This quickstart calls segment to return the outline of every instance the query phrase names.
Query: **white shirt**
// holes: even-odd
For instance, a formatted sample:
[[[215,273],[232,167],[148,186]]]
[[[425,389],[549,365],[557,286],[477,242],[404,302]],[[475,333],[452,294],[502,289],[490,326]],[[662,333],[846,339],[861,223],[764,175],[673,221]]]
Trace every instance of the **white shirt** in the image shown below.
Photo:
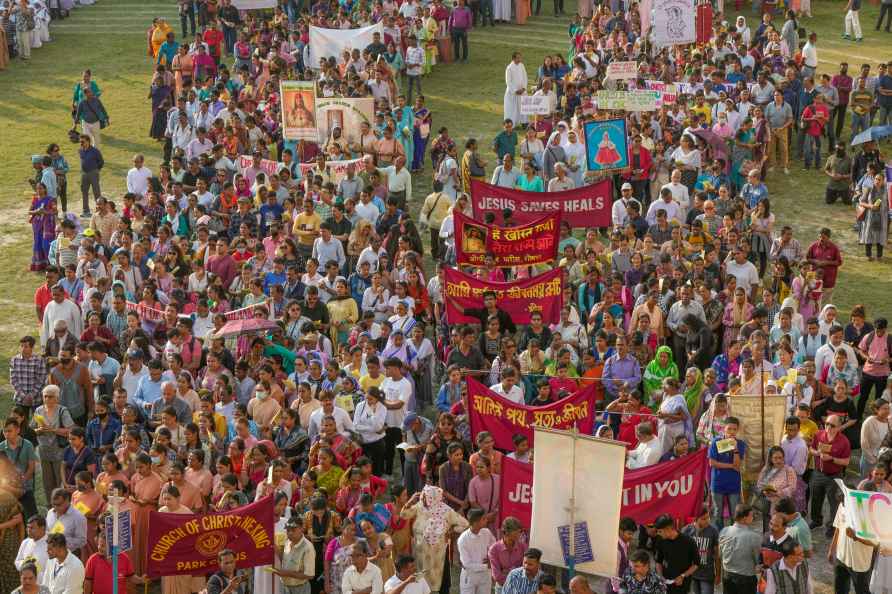
[[[152,177],[152,173],[150,169],[146,167],[137,168],[133,167],[128,171],[126,180],[128,192],[132,192],[141,196],[145,196],[148,191],[148,180]]]
[[[659,462],[662,453],[661,442],[656,437],[652,437],[648,442],[639,442],[635,449],[629,451],[626,467],[631,470],[651,466]]]
[[[408,412],[415,407],[409,408],[412,404],[413,389],[410,381],[404,377],[396,381],[387,376],[380,386],[381,391],[384,395],[385,400],[391,403],[402,402],[403,406],[399,409],[395,410],[388,409],[386,417],[386,421],[387,427],[401,428],[403,420]]]
[[[85,516],[77,509],[70,504],[67,510],[59,517],[54,509],[49,510],[46,517],[46,525],[49,532],[53,531],[57,523],[61,524],[66,540],[67,547],[71,551],[77,551],[86,544],[87,538],[87,521]]]
[[[816,373],[817,376],[822,376],[824,368],[832,364],[837,350],[843,350],[846,354],[848,363],[857,369],[859,364],[854,351],[851,346],[842,341],[839,346],[834,347],[829,341],[817,349],[814,360]]]
[[[364,571],[360,573],[354,565],[349,566],[345,571],[342,577],[341,586],[341,594],[353,594],[354,591],[367,589],[371,586],[371,594],[383,594],[383,581],[381,571],[377,566],[370,562],[368,562]]]
[[[430,594],[430,587],[424,578],[421,578],[407,585],[402,591],[403,594]],[[397,574],[388,579],[384,586],[384,591],[386,592],[395,589],[402,581]]]
[[[474,534],[470,528],[464,531],[458,538],[457,543],[461,564],[463,571],[478,572],[489,572],[489,567],[485,562],[488,558],[488,553],[489,549],[496,541],[490,530],[484,527],[480,529],[478,533]]]
[[[656,214],[658,210],[666,210],[667,220],[670,224],[673,220],[683,224],[683,218],[681,215],[681,206],[674,200],[668,203],[664,201],[662,197],[652,202],[645,217],[648,224],[652,225],[656,223]]]
[[[818,62],[816,46],[809,41],[803,47],[802,52],[804,60],[805,65],[811,68],[817,68]]]
[[[416,76],[421,74],[425,58],[424,48],[419,47],[407,47],[406,54],[407,75]],[[407,2],[406,2],[401,9],[411,5]]]
[[[380,215],[380,211],[371,199],[368,203],[364,203],[360,200],[355,207],[356,214],[361,218],[373,224],[375,223]]]
[[[27,538],[21,543],[14,563],[17,570],[20,570],[27,560],[36,562],[38,583],[40,583],[48,562],[48,557],[46,545],[46,534],[44,537],[37,541],[31,538]]]
[[[353,421],[347,412],[338,406],[334,406],[331,416],[334,418],[336,425],[336,430],[346,437],[349,437],[349,432],[354,429]],[[327,415],[321,407],[311,413],[308,424],[308,432],[311,442],[320,434],[322,418]]]
[[[688,187],[683,184],[671,182],[663,186],[671,191],[674,202],[677,202],[681,210],[680,216],[683,220],[690,203]]]
[[[749,293],[753,287],[758,285],[760,281],[759,275],[755,265],[747,260],[742,265],[733,260],[729,260],[725,265],[725,269],[727,274],[735,277],[737,282],[737,286],[743,288]]]
[[[205,137],[204,141],[202,141],[196,137],[188,143],[186,150],[186,158],[191,161],[193,158],[197,158],[202,154],[211,152],[213,148],[214,144],[209,138]]]
[[[138,385],[141,379],[149,375],[148,367],[143,364],[138,373],[134,373],[128,365],[127,365],[121,379],[121,386],[126,392],[128,396],[128,402],[132,404],[137,403],[133,399],[136,393]]]
[[[85,577],[84,565],[76,556],[69,552],[62,563],[55,559],[49,560],[42,577],[39,581],[40,585],[47,587],[51,594],[82,594]]]
[[[524,404],[524,399],[523,392],[520,387],[516,384],[506,393],[502,383],[500,382],[490,387],[492,391],[517,404]]]
[[[353,417],[354,428],[361,438],[363,443],[372,443],[384,438],[384,433],[387,410],[383,403],[378,403],[373,411],[371,406],[364,400],[357,405]]]

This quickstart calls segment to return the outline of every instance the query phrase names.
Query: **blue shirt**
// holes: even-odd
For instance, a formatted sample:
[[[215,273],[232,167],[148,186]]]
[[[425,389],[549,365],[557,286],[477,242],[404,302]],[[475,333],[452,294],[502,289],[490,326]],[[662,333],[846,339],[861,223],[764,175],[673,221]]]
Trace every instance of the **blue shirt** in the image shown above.
[[[501,591],[504,594],[534,594],[538,589],[539,581],[544,574],[541,570],[534,578],[529,579],[523,566],[510,570],[507,576]]]
[[[161,397],[161,387],[163,382],[163,378],[156,382],[152,381],[151,377],[147,375],[139,380],[135,395],[128,395],[128,402],[139,407],[140,411],[144,413],[146,404],[152,404]]]
[[[79,153],[81,164],[81,168],[83,172],[90,172],[101,169],[104,164],[103,158],[100,151],[91,145],[88,149],[79,149]]]
[[[739,493],[741,489],[741,475],[738,470],[722,468],[711,468],[711,491],[718,494],[726,494]],[[719,454],[716,443],[723,438],[714,438],[710,445],[708,455],[710,459],[722,463],[732,464],[734,460],[734,454],[738,452],[741,462],[745,456],[746,448],[746,443],[737,438],[737,449]]]
[[[96,450],[103,446],[112,446],[121,430],[121,422],[113,416],[109,416],[104,427],[100,424],[100,419],[96,416],[88,422],[86,429],[86,443],[89,448]]]

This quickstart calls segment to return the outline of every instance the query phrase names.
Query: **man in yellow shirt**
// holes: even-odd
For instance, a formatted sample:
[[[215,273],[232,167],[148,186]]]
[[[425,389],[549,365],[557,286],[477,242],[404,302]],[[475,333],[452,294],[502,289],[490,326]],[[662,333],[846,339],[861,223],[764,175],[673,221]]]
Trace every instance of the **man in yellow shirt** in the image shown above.
[[[312,198],[308,197],[304,199],[304,211],[297,215],[295,218],[292,231],[297,238],[297,247],[302,256],[306,258],[310,257],[315,239],[320,235],[321,218],[314,212],[314,204]]]
[[[366,359],[367,374],[362,376],[359,381],[360,386],[363,392],[367,393],[370,387],[380,387],[385,379],[385,375],[381,373],[380,361],[377,356],[373,355]]]

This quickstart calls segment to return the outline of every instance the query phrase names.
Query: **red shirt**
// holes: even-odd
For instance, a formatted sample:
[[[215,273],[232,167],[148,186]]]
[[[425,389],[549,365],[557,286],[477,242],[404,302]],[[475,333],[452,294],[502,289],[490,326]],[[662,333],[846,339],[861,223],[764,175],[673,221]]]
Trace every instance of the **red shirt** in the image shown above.
[[[826,430],[821,430],[815,435],[814,442],[814,449],[821,451],[821,444],[830,444],[830,449],[829,454],[835,459],[849,458],[851,451],[850,441],[840,431],[834,440],[830,443]],[[821,460],[820,456],[815,456],[815,464],[817,469],[827,475],[835,475],[845,471],[845,467],[834,463],[828,460],[827,461]]]
[[[824,128],[829,119],[829,110],[825,104],[813,104],[806,107],[802,115],[803,119],[807,122],[808,126],[805,132],[814,137],[821,136]],[[817,118],[815,119],[807,119],[809,118]]]
[[[806,258],[810,259],[833,262],[828,264],[818,265],[822,272],[822,282],[824,288],[833,288],[835,285],[838,269],[842,261],[841,253],[838,247],[833,243],[828,241],[826,244],[822,244],[820,240],[813,243],[809,248],[806,254]]]
[[[214,29],[210,29],[204,32],[203,38],[204,42],[208,44],[209,48],[209,53],[213,56],[217,57],[220,56],[220,50],[224,37],[221,31]]]
[[[88,560],[85,567],[85,578],[92,581],[92,591],[99,594],[112,592],[112,560],[98,553],[94,553]],[[127,553],[120,553],[118,557],[118,591],[123,593],[128,591],[126,585],[128,578],[134,574],[133,567]]]
[[[45,282],[35,291],[34,301],[39,311],[39,320],[42,324],[44,309],[52,299],[51,290]]]

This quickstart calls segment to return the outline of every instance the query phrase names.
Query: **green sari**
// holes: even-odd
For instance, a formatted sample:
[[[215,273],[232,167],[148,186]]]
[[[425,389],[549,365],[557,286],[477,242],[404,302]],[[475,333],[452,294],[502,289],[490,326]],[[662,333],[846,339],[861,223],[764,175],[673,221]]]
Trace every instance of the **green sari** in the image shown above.
[[[646,367],[643,377],[645,403],[650,407],[653,403],[653,394],[661,390],[663,380],[670,377],[677,380],[679,377],[679,371],[676,364],[670,347],[664,345],[658,348],[653,359]],[[668,356],[667,365],[664,367],[659,364],[659,355],[665,352]]]
[[[700,412],[701,404],[701,396],[703,392],[703,374],[698,368],[692,367],[697,375],[693,386],[689,386],[685,385],[684,393],[683,393],[687,406],[692,418],[696,419]]]

